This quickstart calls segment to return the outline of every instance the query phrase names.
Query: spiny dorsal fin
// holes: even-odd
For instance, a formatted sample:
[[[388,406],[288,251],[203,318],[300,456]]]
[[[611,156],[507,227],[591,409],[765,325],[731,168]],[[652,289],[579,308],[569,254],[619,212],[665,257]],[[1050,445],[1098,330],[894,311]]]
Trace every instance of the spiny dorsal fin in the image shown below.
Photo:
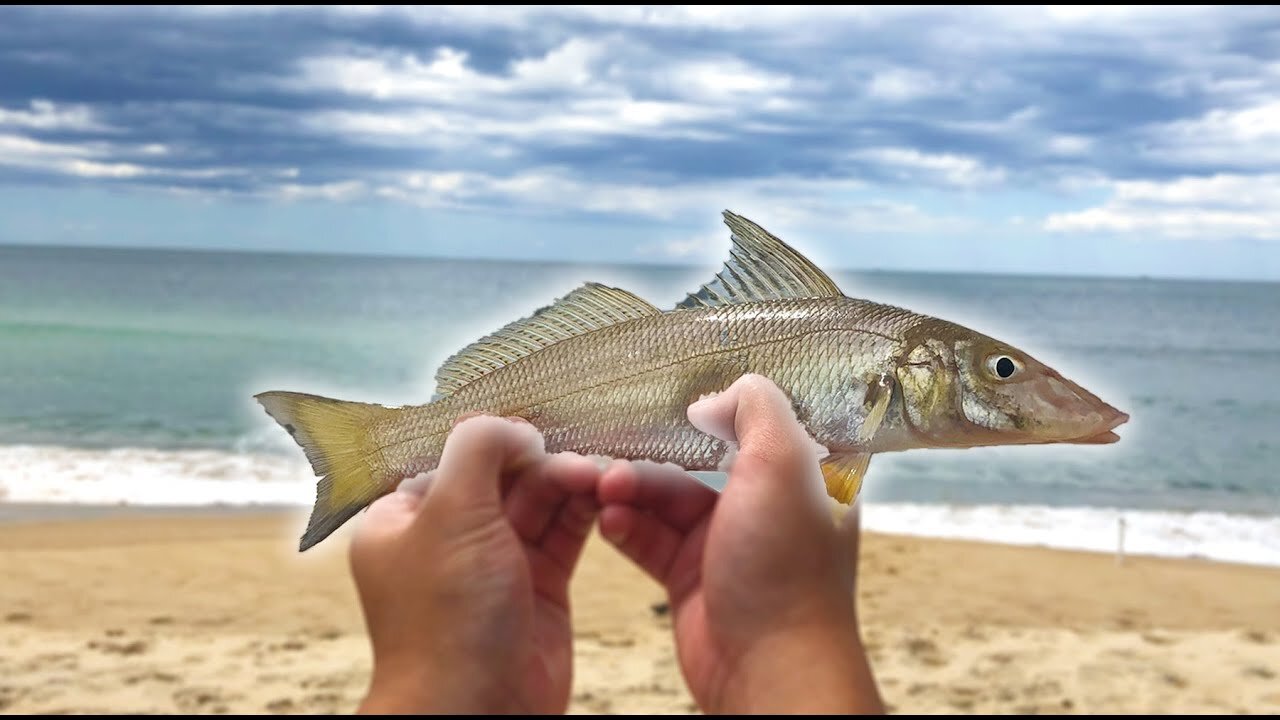
[[[843,294],[836,284],[821,270],[801,254],[750,220],[726,210],[724,214],[725,222],[732,232],[733,247],[722,271],[712,280],[677,304],[677,309],[685,309],[791,298],[837,297]]]
[[[436,374],[437,392],[440,396],[450,395],[459,388],[510,363],[562,340],[618,323],[660,313],[659,309],[630,292],[596,283],[587,283],[530,316],[513,322],[463,349],[445,361]]]

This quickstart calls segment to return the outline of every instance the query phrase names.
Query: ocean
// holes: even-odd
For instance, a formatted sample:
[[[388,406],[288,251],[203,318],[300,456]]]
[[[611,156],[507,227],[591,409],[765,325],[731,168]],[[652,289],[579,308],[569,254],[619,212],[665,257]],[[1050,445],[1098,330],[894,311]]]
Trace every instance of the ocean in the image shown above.
[[[718,270],[714,262],[695,267],[554,264],[276,254],[0,247],[0,502],[153,505],[311,505],[315,480],[295,444],[251,400],[257,391],[287,389],[394,405],[429,401],[435,367],[461,346],[590,280],[623,286],[667,308]],[[1127,552],[1280,564],[1280,284],[976,275],[832,272],[846,294],[894,304],[953,320],[1013,343],[1132,415],[1116,445],[928,450],[878,455],[872,461],[864,492],[865,526],[886,531],[1101,550],[1115,549],[1120,519],[1125,520]]]

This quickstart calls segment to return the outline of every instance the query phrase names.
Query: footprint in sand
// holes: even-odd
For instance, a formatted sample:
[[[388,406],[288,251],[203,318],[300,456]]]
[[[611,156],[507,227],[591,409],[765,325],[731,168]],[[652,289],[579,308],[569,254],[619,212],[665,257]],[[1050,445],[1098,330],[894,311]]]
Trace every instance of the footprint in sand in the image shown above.
[[[1242,633],[1245,640],[1259,644],[1267,644],[1269,641],[1269,637],[1264,631],[1258,630],[1247,630]]]
[[[127,642],[103,641],[91,641],[87,643],[86,647],[108,654],[115,654],[127,656],[136,655],[144,653],[149,649],[148,642],[141,640],[135,640]]]
[[[1121,629],[1132,629],[1140,625],[1144,619],[1144,615],[1142,611],[1131,608],[1124,608],[1114,615],[1112,619],[1116,626]]]
[[[204,713],[225,713],[228,709],[227,702],[233,698],[223,696],[217,689],[194,686],[180,689],[173,694],[173,700],[180,710],[187,712],[197,711]]]
[[[604,714],[609,713],[612,707],[612,701],[607,698],[602,698],[589,691],[574,694],[573,701],[581,704],[587,711],[597,714]]]
[[[288,712],[295,709],[295,704],[293,700],[289,698],[278,698],[267,703],[266,708],[269,712],[278,713]]]
[[[917,696],[937,689],[938,685],[935,683],[914,683],[906,689],[906,694],[913,696]]]
[[[329,692],[327,693],[317,693],[307,696],[304,701],[310,707],[307,709],[314,710],[317,705],[326,710],[332,710],[343,704],[346,704],[346,700],[340,694]]]
[[[304,635],[312,639],[324,641],[329,641],[337,639],[343,635],[342,631],[336,628],[320,628],[307,631]]]
[[[1143,633],[1140,637],[1146,643],[1155,645],[1164,646],[1173,644],[1177,642],[1174,638],[1154,633]]]
[[[79,657],[73,653],[45,653],[36,656],[21,666],[21,670],[33,670],[40,671],[53,669],[60,670],[71,670],[79,668]]]
[[[173,683],[180,680],[179,676],[168,673],[156,671],[126,676],[123,682],[127,685],[133,685],[148,681],[152,681],[164,683]]]
[[[1039,680],[1023,688],[1023,696],[1028,699],[1043,699],[1049,696],[1061,694],[1063,690],[1062,686],[1056,680]]]
[[[4,622],[18,624],[31,622],[34,618],[32,614],[27,612],[12,612],[4,615]]]
[[[955,686],[948,689],[948,696],[947,701],[950,706],[958,710],[967,712],[972,710],[981,694],[979,689],[967,686]]]
[[[1267,667],[1261,666],[1251,666],[1246,668],[1242,671],[1245,676],[1265,680],[1271,680],[1276,678],[1276,673]]]
[[[942,655],[935,642],[927,638],[910,638],[902,644],[910,656],[925,665],[932,667],[939,667],[947,664],[947,660]]]

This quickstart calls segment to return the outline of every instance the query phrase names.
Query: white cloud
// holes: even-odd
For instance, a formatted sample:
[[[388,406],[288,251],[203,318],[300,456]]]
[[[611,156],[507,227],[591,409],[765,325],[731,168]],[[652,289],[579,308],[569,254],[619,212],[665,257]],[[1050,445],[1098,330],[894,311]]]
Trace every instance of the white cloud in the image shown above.
[[[908,68],[894,68],[874,73],[868,85],[868,93],[871,97],[892,102],[906,102],[917,99],[941,94],[947,90],[947,86],[930,72]]]
[[[767,71],[734,57],[662,58],[629,48],[620,40],[572,38],[541,55],[515,60],[502,75],[474,70],[466,52],[440,47],[425,61],[412,54],[329,55],[300,61],[298,75],[275,83],[296,91],[336,91],[387,103],[368,109],[323,109],[303,119],[303,126],[313,132],[339,135],[352,142],[451,148],[469,143],[491,147],[495,141],[544,139],[560,143],[584,143],[600,137],[623,135],[716,139],[730,126],[752,124],[754,115],[796,108],[786,95],[794,83],[788,75]],[[639,95],[635,87],[654,83],[668,90],[666,96]]]
[[[1212,110],[1197,118],[1177,121],[1152,128],[1149,133],[1150,141],[1145,153],[1152,159],[1162,161],[1187,162],[1212,166],[1270,168],[1280,164],[1280,100],[1270,99],[1264,102],[1241,108]]]
[[[159,157],[168,154],[168,147],[152,144],[139,146],[119,145],[96,141],[83,143],[49,142],[21,135],[0,133],[0,167],[10,167],[89,179],[131,179],[144,177],[177,180],[208,179],[240,176],[247,177],[254,173],[248,169],[235,167],[200,167],[190,168],[160,167],[121,161],[122,157],[139,156]]]
[[[710,256],[709,249],[714,249],[718,252],[723,252],[724,237],[718,234],[714,236],[708,235],[677,239],[641,246],[636,249],[636,254],[645,257],[651,257],[655,255],[663,258],[678,259],[690,259],[701,256]]]
[[[787,176],[751,179],[704,180],[670,185],[652,185],[579,179],[560,168],[538,168],[506,175],[461,171],[421,172],[386,178],[373,192],[380,196],[427,206],[477,210],[500,206],[507,212],[596,212],[661,220],[706,216],[707,208],[751,208],[751,212],[781,225],[800,226],[844,233],[854,228],[858,234],[900,234],[952,230],[973,224],[960,218],[931,215],[913,205],[864,197],[868,188],[858,181]],[[671,258],[695,248],[692,240],[678,239],[653,244],[648,248]]]
[[[102,128],[89,107],[82,105],[62,105],[43,99],[35,99],[30,101],[28,109],[7,109],[0,106],[0,127],[5,125],[40,130],[97,130]]]
[[[310,185],[291,183],[280,185],[271,190],[271,194],[286,200],[321,199],[335,201],[348,200],[366,193],[367,187],[363,181],[353,180]]]
[[[1124,181],[1112,183],[1113,195],[1102,205],[1075,212],[1051,214],[1044,222],[1046,230],[1061,232],[1101,232],[1150,235],[1169,238],[1210,240],[1237,238],[1280,239],[1280,173],[1256,175],[1220,174],[1208,177],[1185,177],[1170,181]]]
[[[103,162],[92,158],[100,158],[106,154],[105,149],[97,145],[80,145],[46,142],[19,135],[0,134],[0,165],[89,178],[127,178],[136,177],[145,173],[145,169],[136,164]]]
[[[1084,156],[1092,149],[1094,143],[1093,139],[1085,136],[1070,134],[1060,134],[1051,136],[1047,143],[1047,149],[1050,154],[1060,156]]]
[[[857,159],[866,160],[882,166],[901,180],[911,181],[916,180],[962,188],[968,188],[1001,183],[1006,175],[1003,168],[987,166],[975,157],[950,153],[925,153],[915,149],[899,147],[883,147],[855,151],[852,156]]]
[[[768,72],[751,66],[736,57],[694,61],[678,64],[669,72],[673,89],[690,98],[708,98],[723,101],[739,97],[764,95],[786,91],[793,85],[792,78],[784,74]]]

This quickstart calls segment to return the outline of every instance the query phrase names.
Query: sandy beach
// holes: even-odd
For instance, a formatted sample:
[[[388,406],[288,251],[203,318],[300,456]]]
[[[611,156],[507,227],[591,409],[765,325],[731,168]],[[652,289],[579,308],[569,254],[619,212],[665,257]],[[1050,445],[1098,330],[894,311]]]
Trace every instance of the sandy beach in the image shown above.
[[[127,713],[252,713],[351,712],[365,689],[370,659],[344,553],[348,528],[311,553],[295,553],[296,514],[132,515],[64,521],[45,519],[0,525],[0,710],[9,713],[92,712]],[[865,635],[884,696],[894,712],[1280,713],[1280,569],[1195,561],[1130,557],[1121,567],[1108,555],[867,534],[864,539],[859,597]],[[594,537],[574,584],[577,668],[571,712],[695,712],[674,662],[668,618],[658,610],[661,590]]]

